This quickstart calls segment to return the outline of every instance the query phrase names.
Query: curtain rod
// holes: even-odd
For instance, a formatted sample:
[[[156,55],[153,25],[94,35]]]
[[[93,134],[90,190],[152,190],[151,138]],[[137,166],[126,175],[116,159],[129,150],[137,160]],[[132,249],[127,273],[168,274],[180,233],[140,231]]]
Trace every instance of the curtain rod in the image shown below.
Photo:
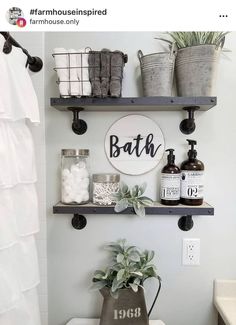
[[[26,66],[29,65],[29,69],[34,72],[37,72],[41,70],[43,66],[43,64],[42,60],[38,57],[36,56],[32,57],[25,48],[20,45],[10,34],[9,32],[0,32],[0,33],[5,39],[8,44],[10,44],[21,49],[22,49],[23,53],[27,56],[27,61]],[[9,51],[8,53],[10,53]]]

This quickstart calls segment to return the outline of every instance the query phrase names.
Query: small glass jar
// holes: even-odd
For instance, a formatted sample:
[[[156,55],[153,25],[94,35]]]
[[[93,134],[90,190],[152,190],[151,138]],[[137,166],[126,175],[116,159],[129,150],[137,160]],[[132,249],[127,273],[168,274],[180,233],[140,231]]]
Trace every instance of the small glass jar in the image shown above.
[[[93,202],[94,204],[103,205],[110,205],[115,204],[115,199],[111,196],[119,190],[120,174],[93,174]]]
[[[62,203],[67,204],[86,204],[89,200],[89,174],[88,167],[89,149],[62,149],[61,154],[61,199]]]

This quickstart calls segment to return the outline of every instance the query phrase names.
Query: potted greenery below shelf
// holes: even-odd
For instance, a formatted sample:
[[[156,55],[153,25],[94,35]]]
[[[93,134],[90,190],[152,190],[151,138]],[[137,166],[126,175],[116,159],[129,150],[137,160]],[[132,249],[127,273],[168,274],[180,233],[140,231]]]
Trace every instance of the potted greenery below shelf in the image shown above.
[[[177,92],[178,96],[210,96],[214,95],[214,86],[220,54],[225,42],[225,37],[228,32],[214,32],[211,31],[207,32],[171,32],[167,33],[171,39],[165,38],[158,38],[156,39],[165,41],[171,44],[171,46],[175,43],[178,48],[175,66]]]
[[[159,293],[161,286],[160,278],[157,273],[155,265],[151,263],[154,257],[154,251],[141,251],[135,246],[130,246],[126,245],[126,240],[121,240],[107,245],[104,247],[110,252],[111,258],[111,263],[103,270],[98,270],[94,272],[92,289],[99,289],[104,299],[100,321],[100,325],[121,325],[149,325],[148,318],[153,308]],[[149,313],[147,313],[146,305],[144,295],[144,281],[149,278],[157,278],[159,281],[159,287],[155,298]]]

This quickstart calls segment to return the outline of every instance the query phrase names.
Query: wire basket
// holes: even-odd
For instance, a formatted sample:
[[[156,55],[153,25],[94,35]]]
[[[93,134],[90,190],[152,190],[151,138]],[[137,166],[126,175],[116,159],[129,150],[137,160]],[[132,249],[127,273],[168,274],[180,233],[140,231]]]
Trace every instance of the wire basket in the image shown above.
[[[75,97],[121,97],[123,73],[124,64],[128,61],[128,56],[120,51],[112,51],[106,50],[98,51],[94,51],[90,48],[87,48],[83,51],[65,50],[63,49],[53,54],[55,62],[55,67],[54,69],[57,73],[58,78],[57,83],[59,86],[60,96],[64,98]]]

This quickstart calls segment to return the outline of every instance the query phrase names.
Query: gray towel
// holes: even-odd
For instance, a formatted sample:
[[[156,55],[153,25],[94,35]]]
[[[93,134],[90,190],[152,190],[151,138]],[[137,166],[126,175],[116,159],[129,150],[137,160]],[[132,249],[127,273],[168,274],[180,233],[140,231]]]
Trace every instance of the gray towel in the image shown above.
[[[115,51],[111,53],[111,71],[110,90],[110,95],[113,97],[120,97],[121,95],[121,87],[123,75],[124,60],[124,56],[122,52],[118,51]]]
[[[110,77],[110,56],[111,52],[107,49],[103,49],[101,52],[101,93],[102,97],[106,97],[108,96]]]
[[[100,72],[100,64],[101,66],[100,52],[94,51],[90,51],[89,54],[88,62],[89,64],[89,78],[91,83],[92,91],[92,95],[95,97],[101,97],[101,91]]]

